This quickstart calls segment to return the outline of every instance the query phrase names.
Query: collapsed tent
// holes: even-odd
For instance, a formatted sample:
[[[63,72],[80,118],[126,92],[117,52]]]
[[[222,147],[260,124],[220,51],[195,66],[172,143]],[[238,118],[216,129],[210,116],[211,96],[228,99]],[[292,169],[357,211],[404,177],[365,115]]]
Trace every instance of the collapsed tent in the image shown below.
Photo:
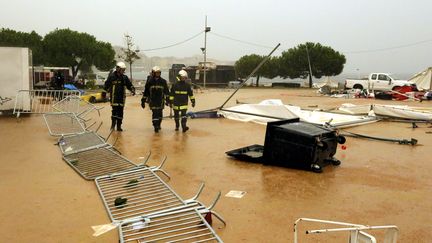
[[[396,118],[405,119],[419,120],[428,121],[432,121],[432,109],[425,108],[419,107],[412,107],[404,105],[405,106],[397,105],[382,105],[378,104],[368,105],[362,105],[344,104],[337,110],[353,115],[359,115],[380,116]]]
[[[432,67],[430,67],[415,75],[411,78],[410,77],[409,81],[414,82],[419,90],[432,90]]]
[[[331,80],[330,77],[326,77],[328,78],[324,78],[326,79],[320,82],[314,83],[313,84],[313,88],[322,88],[324,86],[329,86],[331,88],[338,88],[339,86],[339,82],[334,80]]]
[[[284,105],[281,100],[276,99],[274,100],[265,100],[257,104],[244,104],[225,109],[221,109],[218,113],[226,118],[246,122],[253,122],[261,124],[266,124],[267,122],[279,120],[298,118],[302,121],[308,122],[310,123],[323,125],[327,123],[340,128],[365,124],[377,121],[376,117],[359,116],[340,114],[318,111],[306,111],[297,106],[288,105]]]

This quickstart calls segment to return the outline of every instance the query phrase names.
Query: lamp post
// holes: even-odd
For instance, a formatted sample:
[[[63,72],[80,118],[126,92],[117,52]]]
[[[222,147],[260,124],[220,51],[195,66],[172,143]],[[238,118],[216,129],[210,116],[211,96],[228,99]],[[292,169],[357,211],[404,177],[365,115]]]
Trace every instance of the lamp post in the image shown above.
[[[206,71],[207,67],[206,60],[206,53],[207,49],[206,48],[207,36],[207,32],[209,32],[211,31],[211,27],[208,27],[207,24],[207,16],[205,16],[205,33],[204,48],[201,48],[202,52],[203,50],[204,58],[204,62],[203,85],[204,89],[206,86]]]

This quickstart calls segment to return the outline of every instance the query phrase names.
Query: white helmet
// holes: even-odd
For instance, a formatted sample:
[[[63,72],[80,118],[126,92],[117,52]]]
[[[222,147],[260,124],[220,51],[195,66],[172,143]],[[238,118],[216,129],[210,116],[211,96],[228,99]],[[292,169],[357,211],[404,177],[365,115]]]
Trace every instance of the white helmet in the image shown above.
[[[178,74],[182,77],[188,78],[186,77],[188,77],[188,73],[184,70],[180,70]]]
[[[161,72],[161,70],[159,66],[154,66],[152,69],[153,72]]]
[[[117,62],[116,67],[123,69],[126,69],[126,66],[124,62]]]

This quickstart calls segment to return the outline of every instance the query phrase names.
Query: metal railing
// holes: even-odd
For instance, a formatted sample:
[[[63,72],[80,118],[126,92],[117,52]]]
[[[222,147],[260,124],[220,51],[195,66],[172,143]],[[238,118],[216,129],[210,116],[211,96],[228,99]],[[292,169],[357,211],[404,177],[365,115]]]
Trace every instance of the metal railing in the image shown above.
[[[75,153],[91,149],[103,147],[110,147],[110,144],[106,143],[105,139],[100,136],[94,131],[87,131],[71,135],[63,136],[58,140],[58,144],[64,156],[65,155]]]
[[[111,220],[115,221],[128,219],[145,215],[157,214],[190,208],[205,207],[202,203],[197,200],[204,187],[204,182],[200,187],[195,196],[189,199],[184,200],[167,184],[158,176],[155,174],[155,170],[149,167],[145,167],[129,171],[117,173],[96,178],[95,182]],[[218,214],[212,210],[216,204],[220,197],[220,191],[214,201],[206,210],[225,224],[224,219]],[[119,205],[119,200],[124,202]]]
[[[316,234],[334,232],[349,232],[350,234],[348,243],[377,243],[375,237],[363,231],[366,230],[378,230],[382,229],[386,230],[383,243],[396,243],[398,234],[398,227],[394,225],[380,226],[371,226],[356,224],[341,222],[324,220],[307,218],[300,218],[295,221],[294,226],[294,243],[298,243],[298,226],[301,221],[327,224],[343,226],[339,228],[332,228],[313,230],[306,230],[305,234]]]
[[[84,117],[89,113],[95,110],[99,112],[100,108],[99,108],[92,104],[84,100],[83,100],[78,96],[68,96],[53,105],[53,109],[56,111],[61,112],[74,112],[79,117]]]
[[[61,136],[85,132],[85,127],[81,120],[73,113],[49,113],[43,115],[45,122],[51,136]]]
[[[208,223],[202,216],[202,208],[188,208],[182,210],[134,218],[123,221],[119,229],[120,243],[130,242],[223,242]]]
[[[87,180],[91,180],[101,176],[123,171],[133,169],[138,166],[126,158],[119,154],[111,147],[102,147],[100,148],[95,148],[82,151],[70,154],[64,155],[63,158],[66,162],[84,178]]]
[[[144,167],[131,171],[117,173],[115,174],[102,176],[95,179],[96,184],[111,220],[121,220],[129,218],[148,214],[163,210],[185,206],[186,204],[175,192],[148,167]],[[128,200],[120,206],[114,202],[119,198]]]
[[[22,113],[37,114],[42,114],[54,112],[58,112],[52,107],[55,103],[60,101],[67,97],[72,96],[79,97],[81,92],[74,90],[19,90],[16,96],[13,114],[16,114],[18,118]],[[78,110],[70,110],[67,112],[78,113]]]

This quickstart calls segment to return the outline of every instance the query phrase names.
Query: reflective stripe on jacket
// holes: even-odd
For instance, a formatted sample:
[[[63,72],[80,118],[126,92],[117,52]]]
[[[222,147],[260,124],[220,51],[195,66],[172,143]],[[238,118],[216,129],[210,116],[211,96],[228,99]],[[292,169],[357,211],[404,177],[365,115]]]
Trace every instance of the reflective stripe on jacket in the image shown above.
[[[169,95],[169,89],[166,80],[162,78],[156,79],[152,77],[146,82],[146,83],[143,95],[144,100],[145,100],[149,103],[150,109],[162,109],[164,108],[164,104]]]
[[[190,84],[184,81],[179,81],[175,83],[172,86],[170,94],[170,101],[172,102],[173,108],[174,110],[187,109],[188,107],[188,99],[190,99],[193,103],[195,98],[194,98],[192,89]]]

